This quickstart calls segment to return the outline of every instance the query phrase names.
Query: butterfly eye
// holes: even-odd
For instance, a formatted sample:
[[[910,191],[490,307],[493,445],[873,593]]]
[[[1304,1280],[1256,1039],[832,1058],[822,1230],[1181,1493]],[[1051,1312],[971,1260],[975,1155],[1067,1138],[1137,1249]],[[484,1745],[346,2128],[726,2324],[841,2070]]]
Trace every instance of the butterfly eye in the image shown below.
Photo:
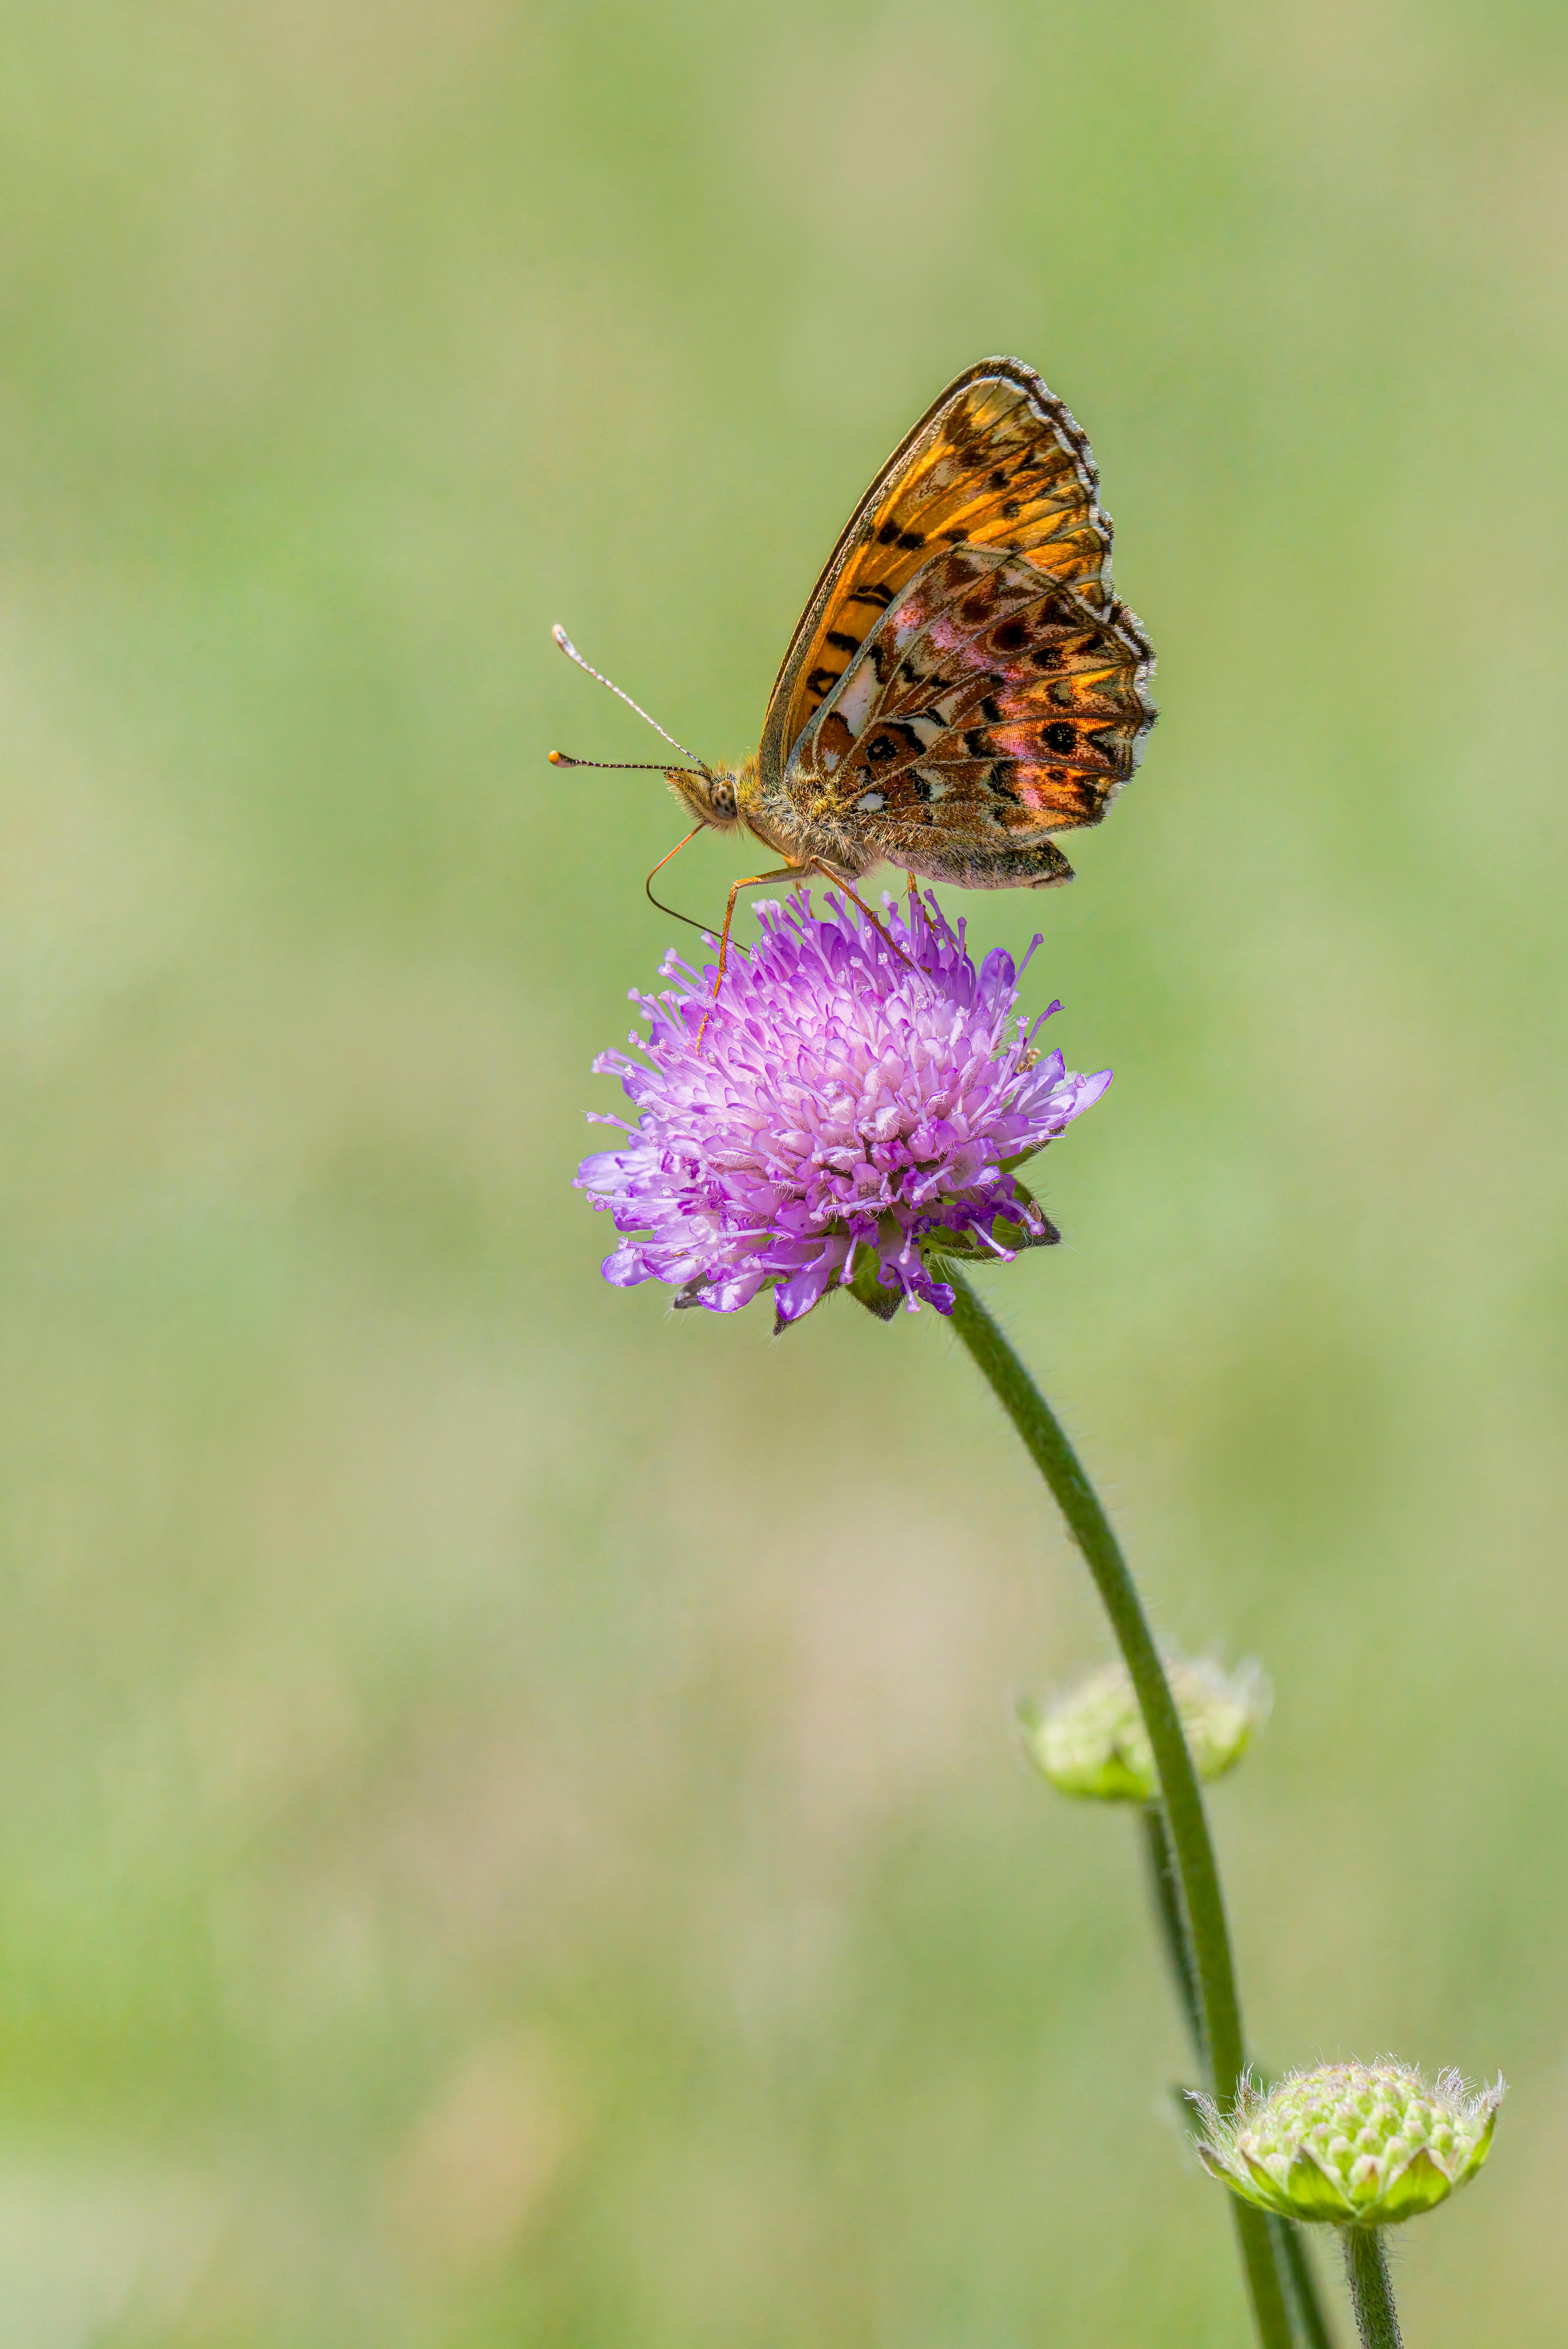
[[[1068,754],[1076,748],[1076,731],[1073,726],[1059,720],[1042,729],[1042,739],[1047,748],[1060,754]]]
[[[867,746],[866,756],[871,761],[882,762],[896,757],[898,745],[886,734],[879,734]]]

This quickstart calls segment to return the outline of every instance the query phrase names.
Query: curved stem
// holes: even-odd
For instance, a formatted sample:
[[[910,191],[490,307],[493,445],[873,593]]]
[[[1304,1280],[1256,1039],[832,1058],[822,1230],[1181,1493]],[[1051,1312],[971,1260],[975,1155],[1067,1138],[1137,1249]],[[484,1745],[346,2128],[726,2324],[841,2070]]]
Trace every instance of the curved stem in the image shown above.
[[[1053,1494],[1095,1583],[1130,1674],[1152,1749],[1181,1889],[1198,1986],[1205,2061],[1211,2092],[1224,2110],[1233,2106],[1244,2064],[1239,2000],[1215,1858],[1199,1785],[1176,1707],[1140,1596],[1108,1519],[1065,1433],[1004,1334],[956,1266],[947,1261],[942,1270],[954,1290],[954,1326],[999,1400]],[[1264,2214],[1237,2198],[1233,2209],[1258,2335],[1264,2349],[1291,2349],[1291,2334],[1282,2284]]]
[[[1349,2227],[1343,2230],[1342,2237],[1353,2308],[1363,2349],[1402,2349],[1401,2339],[1379,2229]]]

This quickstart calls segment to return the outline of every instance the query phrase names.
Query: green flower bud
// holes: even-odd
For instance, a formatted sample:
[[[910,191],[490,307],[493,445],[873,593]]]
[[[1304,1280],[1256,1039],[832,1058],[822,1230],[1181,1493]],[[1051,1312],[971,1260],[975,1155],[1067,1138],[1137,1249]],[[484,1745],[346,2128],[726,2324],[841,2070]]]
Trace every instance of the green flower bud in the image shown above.
[[[1470,2095],[1458,2072],[1442,2072],[1431,2086],[1412,2068],[1384,2058],[1369,2066],[1351,2062],[1289,2075],[1266,2093],[1247,2077],[1227,2118],[1209,2098],[1193,2098],[1209,2135],[1196,2148],[1209,2171],[1241,2197],[1270,2213],[1304,2221],[1374,2229],[1403,2221],[1441,2202],[1473,2178],[1487,2158],[1504,2082]]]
[[[1041,1709],[1020,1708],[1020,1720],[1027,1757],[1060,1792],[1077,1797],[1149,1804],[1158,1795],[1158,1774],[1130,1677],[1119,1661],[1093,1672],[1065,1696]],[[1228,1673],[1214,1660],[1167,1658],[1165,1666],[1196,1770],[1202,1780],[1215,1779],[1236,1764],[1269,1711],[1270,1692],[1265,1675],[1251,1661]]]

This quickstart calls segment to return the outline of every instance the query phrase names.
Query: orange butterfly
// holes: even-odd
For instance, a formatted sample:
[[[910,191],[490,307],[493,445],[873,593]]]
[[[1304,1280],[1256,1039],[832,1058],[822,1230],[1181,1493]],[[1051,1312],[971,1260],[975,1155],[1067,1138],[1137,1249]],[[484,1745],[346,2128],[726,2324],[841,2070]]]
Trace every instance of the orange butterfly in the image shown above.
[[[1021,360],[997,357],[972,365],[945,389],[886,463],[851,516],[809,601],[769,698],[759,749],[737,769],[712,768],[665,734],[696,766],[660,769],[696,822],[672,856],[702,829],[749,830],[786,863],[734,883],[722,927],[717,998],[738,891],[761,883],[825,874],[876,921],[851,885],[884,859],[913,875],[974,887],[1053,886],[1073,876],[1051,833],[1099,821],[1137,763],[1156,712],[1144,689],[1155,660],[1136,617],[1110,592],[1111,523],[1097,503],[1099,478],[1088,440],[1065,406]],[[556,764],[599,764],[551,752]],[[562,629],[555,639],[587,668]]]

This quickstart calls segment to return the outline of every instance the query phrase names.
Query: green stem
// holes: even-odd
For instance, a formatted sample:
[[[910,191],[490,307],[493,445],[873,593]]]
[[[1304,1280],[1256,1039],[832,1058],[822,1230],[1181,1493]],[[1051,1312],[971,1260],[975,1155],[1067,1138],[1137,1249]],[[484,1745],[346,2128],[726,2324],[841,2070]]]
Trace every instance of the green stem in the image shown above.
[[[1334,2349],[1334,2342],[1321,2302],[1315,2271],[1305,2239],[1306,2230],[1287,2219],[1274,2217],[1270,2222],[1279,2253],[1280,2264],[1287,2278],[1298,2330],[1305,2349]]]
[[[1363,2349],[1401,2349],[1401,2337],[1382,2244],[1381,2230],[1349,2226],[1341,2231],[1352,2302]]]
[[[1203,2042],[1197,1982],[1181,1902],[1181,1888],[1163,1809],[1157,1802],[1142,1806],[1140,1815],[1153,1902],[1171,1974],[1198,2061],[1203,2062]],[[1335,2349],[1303,2230],[1290,2220],[1274,2215],[1268,2221],[1279,2271],[1284,2280],[1295,2334],[1305,2349]]]
[[[1204,2062],[1204,2032],[1198,1983],[1182,1911],[1181,1886],[1163,1809],[1158,1802],[1142,1806],[1140,1817],[1151,1892],[1165,1953],[1184,2018],[1200,2064]]]
[[[1182,1895],[1198,1988],[1206,2067],[1212,2094],[1226,2111],[1233,2103],[1244,2064],[1239,2001],[1217,1869],[1198,1781],[1170,1687],[1139,1594],[1110,1525],[1064,1432],[1000,1329],[956,1266],[948,1261],[942,1271],[954,1290],[954,1326],[995,1393],[1048,1485],[1092,1576],[1128,1669],[1151,1746]],[[1290,2325],[1271,2238],[1263,2212],[1233,2197],[1232,2206],[1257,2332],[1263,2349],[1292,2349]]]

